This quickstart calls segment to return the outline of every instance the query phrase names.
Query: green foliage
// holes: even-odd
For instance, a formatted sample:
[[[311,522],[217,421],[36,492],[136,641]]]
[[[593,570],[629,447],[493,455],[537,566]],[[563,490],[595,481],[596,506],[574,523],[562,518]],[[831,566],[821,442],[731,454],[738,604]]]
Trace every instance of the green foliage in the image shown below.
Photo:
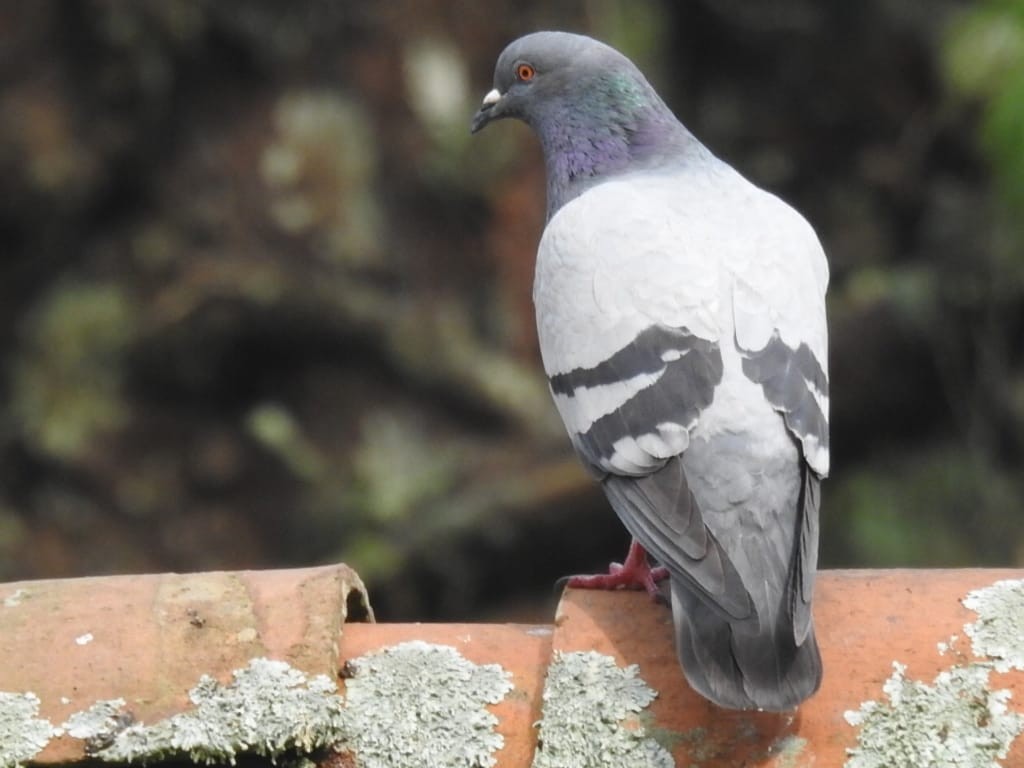
[[[945,66],[949,82],[962,94],[981,103],[983,110],[981,139],[1003,193],[1014,207],[1024,206],[1024,3],[1020,0],[988,0],[962,16],[951,28],[945,52]]]
[[[128,411],[121,392],[121,356],[137,333],[136,311],[122,289],[116,285],[105,283],[66,283],[55,287],[28,318],[21,349],[15,366],[12,408],[29,443],[45,454],[62,460],[81,456],[100,433],[117,428],[126,422]]]
[[[0,579],[9,578],[11,571],[10,564],[16,562],[16,555],[23,550],[27,537],[26,525],[15,510],[5,505],[0,505]]]
[[[373,412],[363,418],[361,439],[354,457],[356,487],[360,489],[367,512],[379,521],[392,521],[404,519],[426,502],[437,499],[450,489],[458,468],[458,454],[452,445],[440,444],[418,427],[415,413]]]
[[[600,0],[594,3],[593,23],[595,28],[591,33],[626,54],[643,71],[651,77],[657,88],[660,84],[656,69],[665,59],[663,52],[667,45],[667,37],[670,30],[666,17],[666,10],[661,4],[640,2],[623,2],[619,0]]]
[[[845,472],[826,488],[826,547],[831,536],[829,519],[845,521],[842,544],[848,551],[832,557],[867,567],[912,567],[961,566],[1004,563],[1016,559],[1015,521],[1021,516],[1022,499],[1019,479],[1011,472],[976,459],[958,447],[947,445],[908,454],[889,456]]]
[[[308,440],[290,412],[283,405],[271,403],[261,403],[251,410],[247,418],[247,426],[250,434],[282,460],[295,475],[311,482],[321,481],[328,469],[316,446]]]
[[[358,103],[333,93],[313,90],[287,94],[276,104],[274,117],[275,137],[262,154],[260,170],[264,182],[271,192],[270,217],[284,231],[294,235],[313,234],[320,251],[342,263],[365,263],[375,260],[381,236],[381,215],[369,183],[376,166],[375,144],[366,115]]]

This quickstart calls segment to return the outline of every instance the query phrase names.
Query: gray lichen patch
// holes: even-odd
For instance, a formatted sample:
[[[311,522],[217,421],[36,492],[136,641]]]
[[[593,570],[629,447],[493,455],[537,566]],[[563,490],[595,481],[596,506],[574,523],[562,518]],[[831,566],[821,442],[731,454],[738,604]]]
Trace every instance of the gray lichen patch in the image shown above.
[[[1024,717],[1008,710],[1009,690],[991,691],[989,685],[990,664],[972,664],[954,667],[940,673],[930,685],[905,678],[906,666],[894,661],[894,673],[883,686],[888,702],[868,701],[859,710],[845,712],[846,719],[852,725],[859,727],[858,746],[850,750],[846,768],[889,768],[896,766],[911,768],[938,766],[973,768],[994,768],[999,765],[996,760],[1005,757],[1012,742],[1024,727]]]
[[[281,660],[254,659],[226,684],[204,675],[189,693],[194,709],[152,724],[137,722],[123,699],[101,701],[71,716],[62,726],[70,736],[84,741],[87,755],[107,762],[142,763],[186,758],[193,763],[234,763],[241,755],[260,756],[291,765],[301,764],[305,755],[320,747],[335,746],[356,754],[361,768],[393,768],[424,765],[481,768],[495,764],[494,753],[504,742],[495,729],[497,718],[484,707],[499,702],[512,687],[509,674],[496,665],[477,666],[449,647],[413,642],[384,649],[352,661],[344,700],[333,681],[322,675],[310,677]],[[36,753],[46,742],[52,729],[46,721],[32,721],[40,703],[34,697],[17,700],[23,711],[9,730],[20,735],[28,731],[26,723],[40,722],[47,727],[38,748],[20,750],[0,766],[7,768]],[[0,730],[0,744],[7,744]]]
[[[68,735],[86,742],[86,751],[90,754],[98,749],[109,745],[118,732],[131,722],[125,710],[126,703],[123,698],[108,700],[100,700],[85,710],[73,714],[62,725],[64,732]]]
[[[322,674],[311,678],[284,662],[255,658],[244,668],[235,672],[230,683],[224,684],[204,675],[189,694],[195,709],[153,724],[133,723],[129,713],[113,711],[110,707],[87,710],[91,717],[68,721],[93,747],[90,751],[94,757],[115,762],[144,761],[187,756],[191,761],[201,763],[233,762],[242,752],[276,759],[297,752],[304,752],[341,741],[344,736],[343,704],[334,683]]]
[[[503,737],[494,730],[498,720],[484,705],[499,703],[512,688],[509,674],[496,664],[477,665],[467,660],[451,647],[413,641],[385,648],[349,662],[352,675],[346,682],[347,747],[356,755],[361,768],[390,768],[427,766],[471,768],[495,765],[494,752],[503,746]]]
[[[29,595],[29,591],[23,588],[19,588],[11,594],[4,598],[3,603],[3,607],[8,608],[16,607],[21,604],[22,600]]]
[[[989,587],[972,591],[963,600],[964,606],[978,613],[978,620],[965,626],[965,632],[972,640],[972,651],[978,656],[989,657],[995,660],[995,667],[999,672],[1011,669],[1024,670],[1024,580],[1001,580]]]
[[[793,734],[788,734],[776,740],[770,745],[764,758],[774,759],[776,768],[795,768],[799,765],[808,745],[807,739]]]
[[[0,768],[11,768],[33,758],[46,747],[51,738],[60,735],[61,731],[47,720],[39,717],[40,699],[34,693],[18,693],[0,692]]]
[[[655,740],[647,736],[640,716],[657,695],[638,675],[636,664],[620,669],[612,657],[594,652],[557,653],[549,668],[543,695],[543,708],[538,745],[532,768],[563,768],[582,766],[620,765],[641,768],[669,768],[674,765],[671,755]]]

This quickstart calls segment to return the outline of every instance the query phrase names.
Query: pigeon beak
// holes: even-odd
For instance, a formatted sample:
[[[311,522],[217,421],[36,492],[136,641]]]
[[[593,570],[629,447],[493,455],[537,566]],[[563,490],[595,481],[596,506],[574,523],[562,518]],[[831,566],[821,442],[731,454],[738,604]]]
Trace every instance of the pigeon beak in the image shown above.
[[[474,134],[483,128],[493,119],[501,115],[492,110],[501,101],[502,95],[497,89],[493,89],[484,96],[480,108],[473,117],[470,128],[472,133]]]

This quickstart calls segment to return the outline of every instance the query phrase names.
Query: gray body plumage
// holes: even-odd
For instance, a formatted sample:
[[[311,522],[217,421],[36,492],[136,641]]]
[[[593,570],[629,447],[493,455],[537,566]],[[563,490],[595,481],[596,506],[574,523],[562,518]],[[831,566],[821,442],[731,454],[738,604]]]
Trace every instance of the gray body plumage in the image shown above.
[[[810,611],[817,554],[819,482],[828,472],[828,387],[824,297],[829,271],[812,228],[789,206],[753,185],[711,154],[680,124],[633,65],[614,50],[588,38],[564,33],[535,33],[512,43],[498,59],[493,90],[474,120],[474,131],[497,117],[517,117],[529,123],[542,139],[548,175],[548,222],[539,247],[534,292],[541,350],[553,397],[579,456],[598,479],[627,530],[669,571],[678,653],[688,680],[703,695],[726,708],[782,710],[795,706],[818,689],[822,671]]]

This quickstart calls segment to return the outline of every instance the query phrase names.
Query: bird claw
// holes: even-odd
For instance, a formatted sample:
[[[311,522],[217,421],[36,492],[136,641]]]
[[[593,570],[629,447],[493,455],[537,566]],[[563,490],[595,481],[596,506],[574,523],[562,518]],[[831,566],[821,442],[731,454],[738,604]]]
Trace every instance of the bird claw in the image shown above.
[[[624,563],[611,562],[608,573],[589,575],[573,575],[559,580],[557,584],[579,589],[600,589],[611,590],[618,589],[645,590],[651,598],[657,602],[666,601],[658,586],[658,582],[665,579],[670,575],[666,567],[660,566],[652,568],[649,563],[646,551],[637,541],[633,540]]]

